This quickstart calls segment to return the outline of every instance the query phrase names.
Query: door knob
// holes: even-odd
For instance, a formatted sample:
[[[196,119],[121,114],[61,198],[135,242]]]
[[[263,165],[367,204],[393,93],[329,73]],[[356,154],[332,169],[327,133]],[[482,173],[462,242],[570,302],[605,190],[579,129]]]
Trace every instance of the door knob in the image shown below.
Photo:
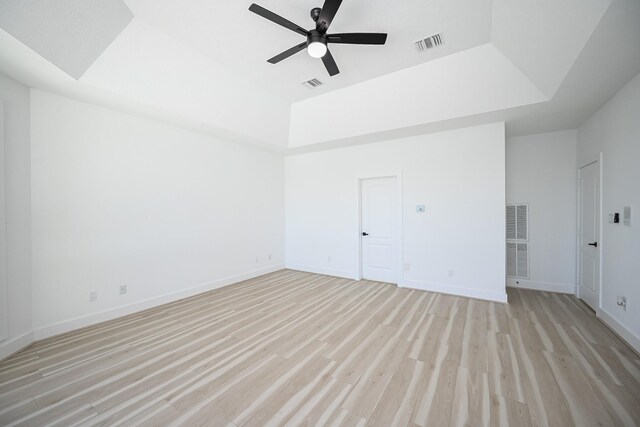
[[[588,245],[596,247],[598,247],[598,242],[591,242],[593,243],[588,243]]]
[[[362,232],[362,236],[368,236],[369,234],[370,233]]]

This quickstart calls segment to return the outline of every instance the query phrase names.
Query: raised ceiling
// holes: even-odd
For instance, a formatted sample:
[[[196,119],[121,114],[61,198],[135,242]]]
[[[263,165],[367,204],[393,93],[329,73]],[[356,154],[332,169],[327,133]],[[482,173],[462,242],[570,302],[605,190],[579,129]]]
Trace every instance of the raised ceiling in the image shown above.
[[[132,20],[133,15],[127,6],[120,0],[64,0],[48,1],[26,0],[1,0],[0,5],[0,27],[71,76],[78,80],[93,63]]]
[[[302,52],[273,66],[266,59],[302,41],[300,36],[247,11],[250,1],[107,0],[112,6],[106,11],[102,0],[62,0],[50,8],[51,2],[0,0],[0,71],[33,87],[167,121],[216,136],[279,150],[319,149],[343,144],[360,143],[494,120],[505,120],[511,133],[538,132],[576,126],[640,70],[640,25],[640,2],[633,0],[409,0],[398,2],[378,0],[345,0],[332,24],[331,32],[388,32],[389,36],[386,46],[335,45],[330,48],[342,72],[330,78],[321,63]],[[259,4],[304,27],[313,27],[308,10],[321,4],[315,0],[258,0]],[[436,33],[442,34],[444,45],[418,54],[413,42]],[[315,77],[325,85],[311,91],[300,83]]]
[[[171,0],[125,0],[136,16],[195,50],[290,101],[305,99],[327,91],[331,91],[486,43],[491,40],[492,0],[405,0],[400,3],[386,0],[344,0],[331,26],[331,32],[385,32],[389,35],[385,46],[332,45],[330,49],[340,69],[340,75],[329,77],[321,62],[302,52],[275,65],[267,63],[267,59],[303,41],[303,37],[247,11],[250,1],[228,1],[192,0],[186,8],[183,2]],[[323,0],[254,0],[255,2],[305,28],[310,29],[315,25],[309,14],[312,8],[322,6]],[[436,33],[442,33],[445,41],[441,47],[422,54],[417,53],[413,42]],[[326,86],[311,91],[300,84],[312,78],[319,78]]]

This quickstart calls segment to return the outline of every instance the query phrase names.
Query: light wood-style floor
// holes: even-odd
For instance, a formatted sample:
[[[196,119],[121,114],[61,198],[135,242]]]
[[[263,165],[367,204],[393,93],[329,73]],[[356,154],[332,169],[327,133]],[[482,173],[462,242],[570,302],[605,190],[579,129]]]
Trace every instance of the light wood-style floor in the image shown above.
[[[405,289],[386,284],[349,280],[286,270],[40,342],[0,364],[0,425],[152,425],[220,426],[307,425],[443,426],[473,425],[550,426],[633,425],[640,423],[640,359],[573,296],[509,289],[509,305]]]

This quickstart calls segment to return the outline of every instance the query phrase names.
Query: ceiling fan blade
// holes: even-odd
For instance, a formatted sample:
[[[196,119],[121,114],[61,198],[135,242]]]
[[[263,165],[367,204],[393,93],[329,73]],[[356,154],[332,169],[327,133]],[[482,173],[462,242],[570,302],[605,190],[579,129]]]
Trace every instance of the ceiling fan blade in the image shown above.
[[[277,24],[289,29],[302,35],[306,37],[308,36],[308,31],[301,27],[274,13],[254,3],[249,8],[249,10]]]
[[[307,45],[306,41],[285,51],[269,59],[268,62],[272,64],[275,64],[305,49]]]
[[[387,33],[343,33],[341,34],[335,34],[327,35],[327,40],[329,43],[352,44],[377,45],[384,45],[386,41],[387,37]]]
[[[322,60],[330,76],[333,76],[339,73],[339,70],[335,61],[332,55],[328,49],[326,53],[322,58]]]
[[[326,32],[338,10],[343,0],[325,0],[324,5],[323,5],[318,19],[316,23],[316,29],[322,33]]]

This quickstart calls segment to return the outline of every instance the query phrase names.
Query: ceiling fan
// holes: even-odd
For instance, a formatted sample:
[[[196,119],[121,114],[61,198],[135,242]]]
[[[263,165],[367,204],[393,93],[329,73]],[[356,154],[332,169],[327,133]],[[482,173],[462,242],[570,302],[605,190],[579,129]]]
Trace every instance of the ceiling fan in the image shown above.
[[[343,0],[326,0],[322,8],[315,7],[311,10],[310,15],[316,24],[314,29],[307,30],[268,10],[256,4],[250,5],[249,10],[275,23],[306,37],[306,41],[295,46],[269,59],[269,63],[275,64],[307,48],[309,55],[315,58],[321,58],[330,76],[338,74],[339,70],[335,61],[328,48],[328,44],[352,44],[375,45],[385,45],[387,33],[350,33],[328,34],[326,33]]]

